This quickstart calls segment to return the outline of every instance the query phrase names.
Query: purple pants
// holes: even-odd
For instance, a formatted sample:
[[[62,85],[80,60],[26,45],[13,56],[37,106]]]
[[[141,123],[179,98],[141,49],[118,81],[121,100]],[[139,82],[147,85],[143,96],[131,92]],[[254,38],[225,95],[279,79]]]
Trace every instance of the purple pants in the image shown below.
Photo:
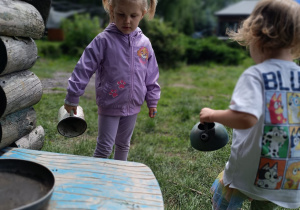
[[[126,116],[112,116],[98,115],[98,132],[97,145],[94,153],[94,157],[104,158],[108,158],[112,151],[114,145],[115,145],[114,158],[116,160],[122,160],[126,161],[129,152],[131,136],[132,136],[136,121],[137,117],[137,113],[136,115]]]

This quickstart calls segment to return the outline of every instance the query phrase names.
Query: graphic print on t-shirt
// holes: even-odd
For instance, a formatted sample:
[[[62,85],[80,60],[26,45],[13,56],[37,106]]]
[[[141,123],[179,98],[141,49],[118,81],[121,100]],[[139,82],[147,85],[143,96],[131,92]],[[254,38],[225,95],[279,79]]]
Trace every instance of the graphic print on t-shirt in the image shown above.
[[[267,103],[266,112],[266,123],[277,124],[285,124],[287,121],[287,112],[286,108],[287,106],[285,98],[285,93],[283,92],[277,92],[269,91],[271,92],[267,92],[265,96],[266,98],[266,105]]]
[[[285,161],[279,161],[281,160],[276,161],[266,158],[261,158],[259,167],[255,183],[255,185],[261,188],[270,189],[280,189],[281,184],[283,179],[285,165]]]
[[[291,141],[290,150],[290,156],[288,157],[300,157],[300,127],[298,126],[291,126],[290,129],[290,143]]]
[[[262,148],[261,155],[267,157],[286,158],[288,154],[289,140],[289,131],[287,126],[265,126],[264,128],[264,132],[262,140]]]
[[[288,100],[288,118],[290,123],[300,123],[300,94],[298,93],[289,93],[287,94]]]
[[[274,72],[263,73],[264,85],[265,90],[264,94],[265,114],[263,133],[261,140],[261,156],[254,184],[258,187],[261,188],[273,190],[283,190],[300,189],[300,79],[300,73],[298,72],[298,78],[295,77],[296,73],[292,71],[283,73],[278,71]]]
[[[300,159],[296,159],[298,160],[292,160],[288,161],[286,173],[284,181],[284,185],[283,189],[294,189],[296,190],[300,189]]]

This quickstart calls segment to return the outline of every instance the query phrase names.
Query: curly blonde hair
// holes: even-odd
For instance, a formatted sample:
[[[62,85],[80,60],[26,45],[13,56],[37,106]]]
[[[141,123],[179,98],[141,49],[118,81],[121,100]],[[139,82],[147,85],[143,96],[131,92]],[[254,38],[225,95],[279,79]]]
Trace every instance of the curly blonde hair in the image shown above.
[[[132,1],[136,1],[136,2],[141,4],[142,8],[148,15],[148,19],[152,19],[154,17],[156,9],[157,4],[157,0],[129,0]],[[104,8],[106,12],[110,15],[110,7],[114,8],[117,2],[121,0],[102,0],[102,3]],[[112,18],[111,16],[110,18]]]
[[[237,41],[241,45],[248,47],[252,44],[254,44],[260,48],[261,52],[269,52],[273,50],[280,49],[286,49],[291,48],[291,51],[294,58],[300,58],[300,4],[293,0],[262,0],[257,3],[255,8],[249,17],[244,21],[240,27],[237,32],[231,30],[227,30],[227,33],[231,39]]]

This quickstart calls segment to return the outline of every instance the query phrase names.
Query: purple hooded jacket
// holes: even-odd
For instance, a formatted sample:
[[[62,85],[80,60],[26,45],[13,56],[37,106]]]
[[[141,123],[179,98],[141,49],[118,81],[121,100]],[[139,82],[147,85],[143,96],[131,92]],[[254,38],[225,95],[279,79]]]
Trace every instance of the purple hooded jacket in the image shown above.
[[[148,107],[157,107],[158,100],[160,99],[160,87],[157,81],[159,77],[159,73],[157,61],[149,39],[145,36],[139,28],[129,34],[122,34],[112,22],[104,31],[98,34],[90,44],[86,47],[71,76],[68,81],[67,95],[65,100],[67,104],[74,105],[78,105],[80,96],[84,94],[84,90],[93,74],[96,72],[95,86],[96,90],[96,102],[98,106],[98,113],[103,115],[118,116],[126,116],[136,114],[140,111],[142,105],[145,99]]]

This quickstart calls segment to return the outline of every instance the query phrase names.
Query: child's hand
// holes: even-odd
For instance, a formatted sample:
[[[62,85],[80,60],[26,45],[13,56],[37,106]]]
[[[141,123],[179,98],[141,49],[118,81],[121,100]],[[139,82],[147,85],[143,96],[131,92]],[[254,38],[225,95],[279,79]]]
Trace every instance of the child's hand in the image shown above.
[[[154,118],[155,117],[157,113],[157,109],[155,108],[149,108],[149,116],[150,118]]]
[[[69,114],[72,110],[75,116],[76,114],[77,116],[77,106],[72,106],[65,104],[64,103],[64,107]]]
[[[200,120],[200,123],[209,122],[213,122],[212,120],[212,116],[215,110],[208,108],[203,108],[200,112],[199,116]]]

